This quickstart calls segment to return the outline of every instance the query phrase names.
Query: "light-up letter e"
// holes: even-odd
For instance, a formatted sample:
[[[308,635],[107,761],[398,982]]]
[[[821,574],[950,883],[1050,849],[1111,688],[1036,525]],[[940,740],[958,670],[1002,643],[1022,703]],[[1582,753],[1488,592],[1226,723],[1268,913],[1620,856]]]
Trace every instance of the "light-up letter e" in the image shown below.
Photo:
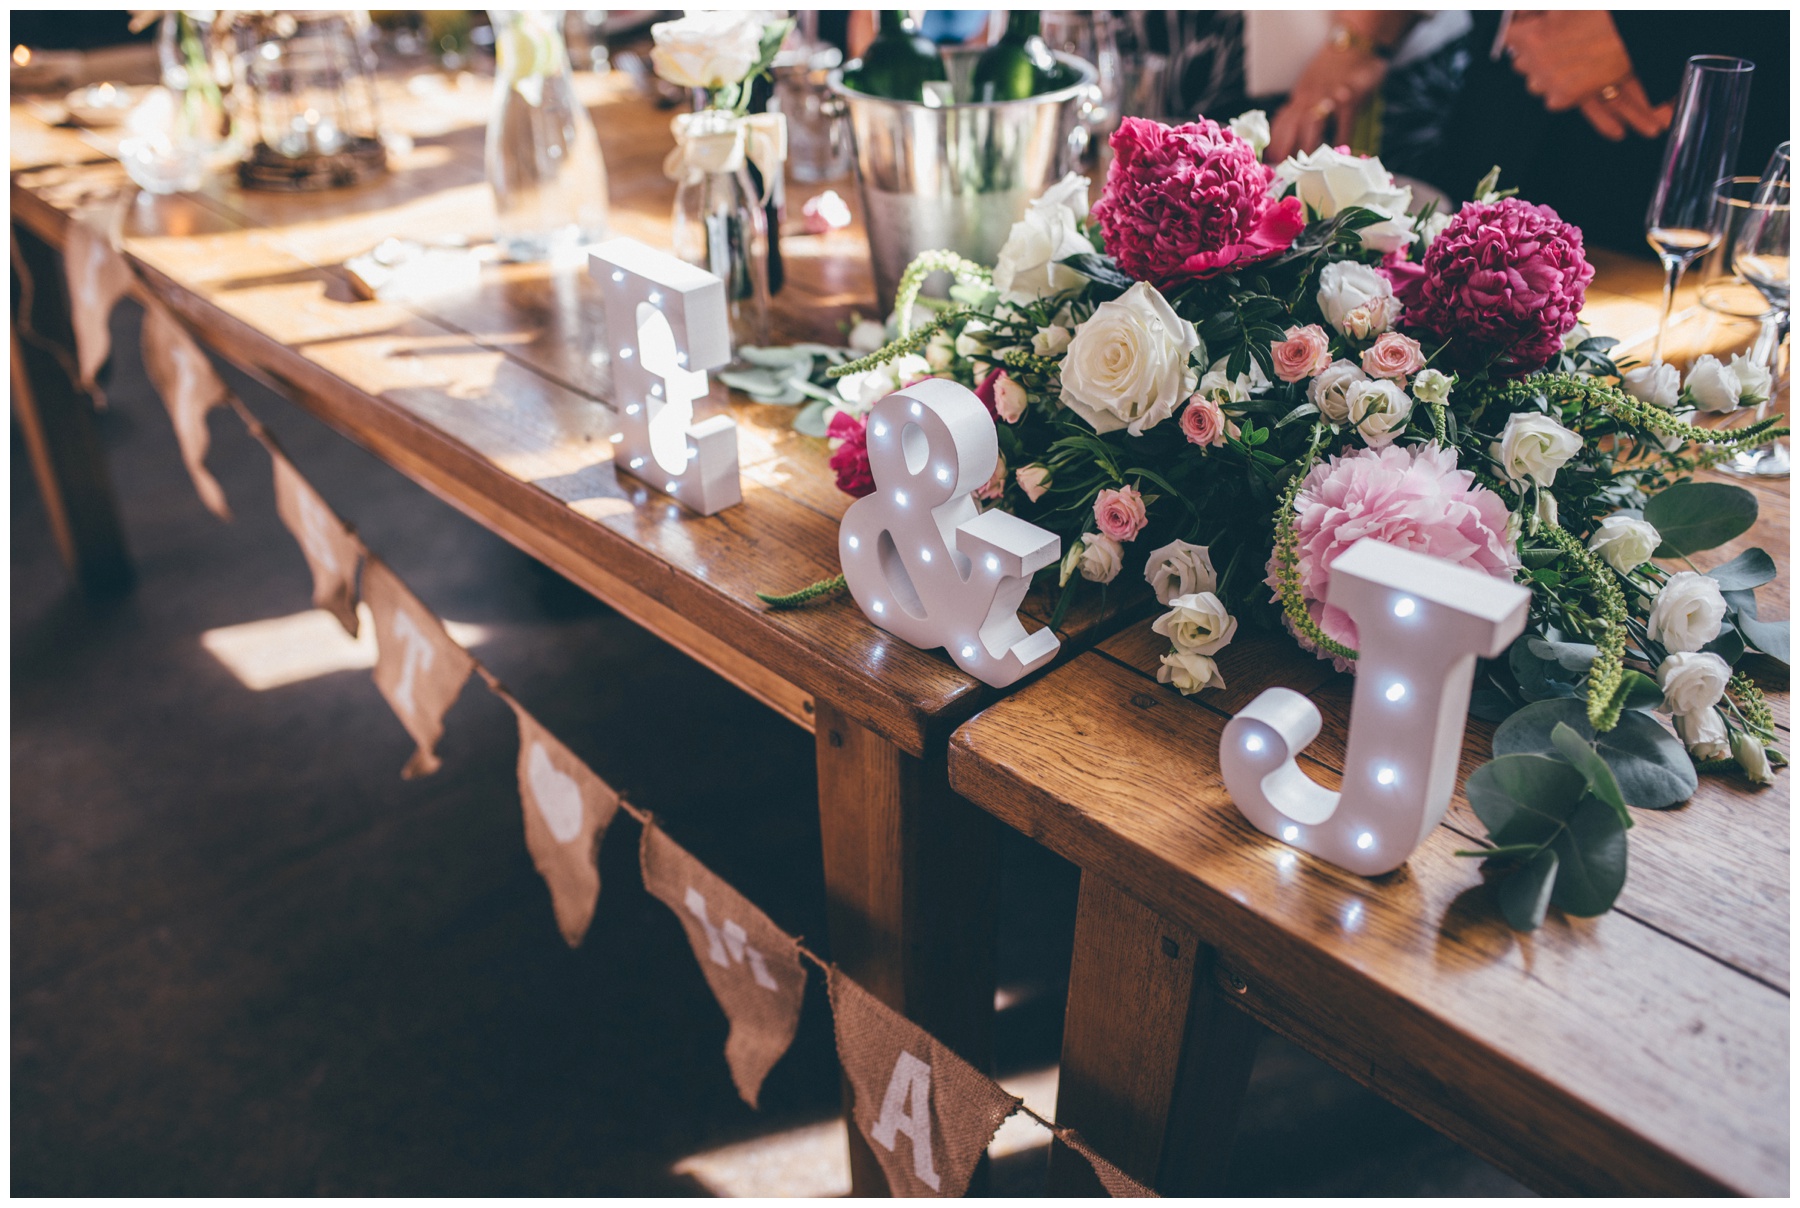
[[[649,483],[701,514],[710,515],[741,502],[736,425],[729,416],[717,416],[697,424],[693,422],[693,402],[707,394],[707,372],[729,360],[729,331],[723,282],[714,275],[631,239],[618,237],[593,249],[591,268],[601,284],[610,349],[614,404],[620,409],[621,439],[615,447],[615,469]]]
[[[1495,658],[1523,631],[1530,597],[1527,589],[1468,568],[1364,538],[1333,562],[1326,602],[1347,612],[1357,627],[1356,681],[1341,792],[1331,792],[1309,778],[1295,760],[1320,732],[1321,714],[1309,699],[1284,687],[1265,690],[1225,727],[1219,759],[1224,783],[1241,812],[1259,830],[1358,874],[1371,877],[1395,869],[1442,819],[1454,788],[1476,657]]]
[[[1060,542],[1054,534],[1000,510],[980,511],[971,493],[989,481],[999,461],[995,422],[971,390],[948,380],[926,379],[877,401],[867,420],[867,447],[876,490],[850,506],[840,527],[839,555],[849,590],[866,615],[879,626],[921,649],[944,647],[961,669],[990,685],[1003,688],[1054,657],[1060,641],[1048,627],[1028,634],[1016,615],[1034,572],[1059,560]]]

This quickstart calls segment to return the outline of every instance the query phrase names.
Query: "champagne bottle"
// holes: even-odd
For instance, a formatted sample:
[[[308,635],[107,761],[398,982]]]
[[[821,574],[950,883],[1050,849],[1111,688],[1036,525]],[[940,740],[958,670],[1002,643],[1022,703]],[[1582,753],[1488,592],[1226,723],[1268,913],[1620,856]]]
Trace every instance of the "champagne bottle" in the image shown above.
[[[933,43],[919,34],[909,14],[904,11],[882,11],[879,16],[879,32],[860,60],[860,65],[847,82],[859,91],[883,98],[923,103],[926,82],[947,80],[945,68]]]
[[[973,99],[978,102],[1010,101],[1023,99],[1052,89],[1058,66],[1040,32],[1040,14],[1035,11],[1014,11],[1009,14],[1006,30],[999,41],[981,54],[974,68],[972,79]]]

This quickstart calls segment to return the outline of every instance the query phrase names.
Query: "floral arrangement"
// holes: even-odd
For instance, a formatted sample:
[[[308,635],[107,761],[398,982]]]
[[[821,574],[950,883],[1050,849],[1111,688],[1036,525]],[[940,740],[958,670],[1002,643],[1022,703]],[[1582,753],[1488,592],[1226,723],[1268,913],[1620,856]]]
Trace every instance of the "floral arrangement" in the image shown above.
[[[679,87],[701,89],[707,96],[706,108],[744,114],[748,111],[752,82],[767,73],[781,45],[795,24],[791,19],[764,23],[767,15],[754,11],[699,11],[676,20],[653,25],[651,59],[654,70],[662,78]]]
[[[922,255],[901,281],[892,339],[877,351],[828,369],[838,391],[827,422],[839,486],[853,495],[870,491],[862,418],[883,394],[930,374],[972,386],[998,421],[1003,464],[983,495],[1065,538],[1058,620],[1074,594],[1141,572],[1166,610],[1154,627],[1171,642],[1158,676],[1185,694],[1223,685],[1215,657],[1240,631],[1285,626],[1302,646],[1353,671],[1356,628],[1322,600],[1330,562],[1360,536],[1373,536],[1531,587],[1531,623],[1506,660],[1483,666],[1473,710],[1501,724],[1494,761],[1475,772],[1467,792],[1494,845],[1477,851],[1501,877],[1501,904],[1516,927],[1536,927],[1549,903],[1578,916],[1607,910],[1623,885],[1629,809],[1673,806],[1695,791],[1697,771],[1736,766],[1761,783],[1781,756],[1761,693],[1732,667],[1750,648],[1786,661],[1786,625],[1758,619],[1753,590],[1775,576],[1773,561],[1758,549],[1702,574],[1687,559],[1739,536],[1755,521],[1755,496],[1732,485],[1692,481],[1691,473],[1781,434],[1774,421],[1715,431],[1691,423],[1695,410],[1726,410],[1767,400],[1769,373],[1743,359],[1701,358],[1683,383],[1673,366],[1620,367],[1578,321],[1592,275],[1580,232],[1549,208],[1497,191],[1497,170],[1457,212],[1409,214],[1412,196],[1374,159],[1327,147],[1264,166],[1267,121],[1251,112],[1224,127],[1206,119],[1174,127],[1127,117],[1110,141],[1116,158],[1090,214],[1088,180],[1071,174],[1030,205],[991,269],[946,252]],[[920,308],[918,288],[930,272],[951,273],[950,302]],[[1650,716],[1667,712],[1679,740]]]

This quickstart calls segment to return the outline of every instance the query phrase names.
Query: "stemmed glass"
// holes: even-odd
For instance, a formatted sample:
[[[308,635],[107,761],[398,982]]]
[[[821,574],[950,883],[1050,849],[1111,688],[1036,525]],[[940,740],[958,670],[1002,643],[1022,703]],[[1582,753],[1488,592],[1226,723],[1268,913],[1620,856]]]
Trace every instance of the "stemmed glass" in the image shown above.
[[[1719,198],[1720,185],[1733,174],[1754,65],[1740,58],[1702,55],[1688,59],[1656,186],[1646,217],[1647,238],[1660,257],[1666,272],[1663,309],[1651,360],[1660,362],[1676,290],[1687,265],[1719,244],[1727,213]]]
[[[1739,276],[1756,287],[1770,305],[1750,357],[1768,368],[1771,379],[1768,399],[1757,407],[1752,422],[1761,422],[1783,385],[1781,370],[1781,345],[1789,326],[1790,185],[1791,181],[1790,144],[1784,141],[1775,151],[1757,187],[1732,249],[1732,263]],[[1748,476],[1785,476],[1789,471],[1789,455],[1786,446],[1777,441],[1757,450],[1745,451],[1723,467]]]

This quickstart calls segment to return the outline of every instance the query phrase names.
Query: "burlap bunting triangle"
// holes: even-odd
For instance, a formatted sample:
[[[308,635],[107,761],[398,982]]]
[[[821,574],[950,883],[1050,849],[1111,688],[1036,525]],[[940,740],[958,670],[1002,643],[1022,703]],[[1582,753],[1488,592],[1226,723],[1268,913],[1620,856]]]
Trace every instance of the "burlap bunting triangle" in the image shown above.
[[[229,520],[232,516],[222,488],[204,464],[211,440],[207,422],[208,412],[227,401],[230,392],[207,358],[173,314],[159,302],[147,302],[141,337],[141,351],[146,371],[170,415],[184,463],[203,504],[221,519]]]
[[[597,865],[597,851],[619,807],[618,794],[533,718],[510,694],[495,686],[495,692],[512,708],[518,723],[520,747],[517,768],[527,849],[550,891],[559,931],[570,947],[579,946],[593,918],[601,885]]]
[[[963,1196],[976,1165],[1001,1123],[1023,1103],[928,1034],[880,1002],[834,967],[828,977],[839,1058],[852,1088],[854,1121],[872,1148],[895,1196]]]
[[[1159,1198],[1156,1193],[1131,1177],[1093,1150],[1075,1129],[1063,1127],[1055,1130],[1056,1138],[1076,1151],[1088,1161],[1108,1195],[1114,1198]]]
[[[358,634],[356,573],[361,550],[360,543],[260,426],[254,430],[272,459],[276,507],[280,518],[298,543],[313,577],[313,605],[331,613],[352,638]]]
[[[725,1053],[739,1094],[754,1109],[766,1075],[792,1045],[803,1003],[806,975],[795,939],[773,924],[765,914],[651,823],[646,823],[640,846],[640,862],[646,888],[674,912],[682,923],[701,969],[731,1024]]]
[[[366,557],[362,580],[363,595],[370,608],[378,646],[374,681],[418,747],[401,774],[408,779],[434,772],[441,766],[434,749],[443,732],[443,718],[460,693],[474,667],[474,660],[449,636],[440,622],[378,558]]]
[[[134,277],[127,263],[110,242],[106,234],[83,222],[71,222],[63,252],[72,326],[81,385],[98,395],[95,378],[111,351],[110,318],[117,303],[129,289]]]

